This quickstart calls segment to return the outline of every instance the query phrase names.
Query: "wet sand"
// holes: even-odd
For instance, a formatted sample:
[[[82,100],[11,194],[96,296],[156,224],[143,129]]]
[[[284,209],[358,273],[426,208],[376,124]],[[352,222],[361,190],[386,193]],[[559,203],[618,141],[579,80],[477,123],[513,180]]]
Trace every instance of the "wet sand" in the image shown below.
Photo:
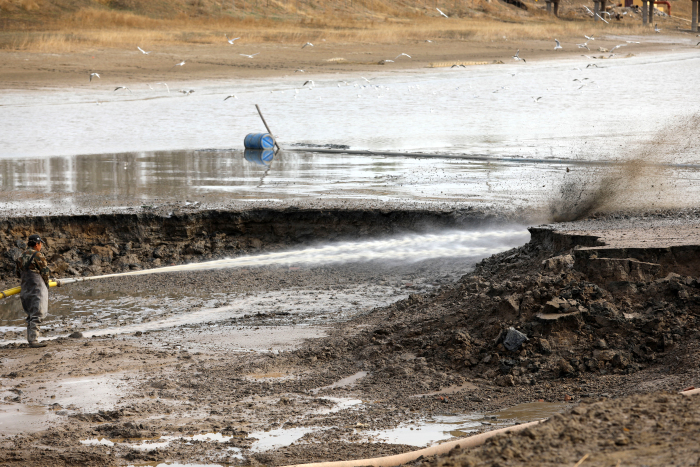
[[[221,45],[188,45],[164,47],[147,56],[135,49],[131,51],[108,49],[88,51],[81,53],[51,54],[12,52],[1,52],[3,66],[0,72],[0,89],[8,90],[86,88],[97,86],[119,86],[166,81],[174,88],[195,81],[209,81],[296,76],[302,79],[351,74],[374,73],[396,74],[451,62],[496,64],[500,61],[511,64],[516,49],[520,49],[522,57],[534,62],[554,58],[575,58],[585,54],[604,58],[590,62],[605,63],[608,54],[596,50],[590,51],[577,48],[578,37],[567,40],[561,39],[565,49],[554,52],[554,40],[505,40],[497,42],[455,41],[443,40],[427,43],[423,38],[406,44],[317,43],[313,48],[302,49],[296,45],[271,44]],[[620,37],[613,35],[596,39],[595,46],[610,49],[625,39],[643,42],[627,48],[622,55],[644,53],[663,53],[672,48],[679,50],[692,50],[691,38],[681,33],[676,35]],[[100,72],[101,78],[89,82],[89,72]],[[238,54],[261,53],[252,60]],[[187,63],[182,67],[172,67],[183,59]],[[395,57],[401,53],[408,53],[412,58]],[[395,59],[393,63],[380,64],[384,59]]]

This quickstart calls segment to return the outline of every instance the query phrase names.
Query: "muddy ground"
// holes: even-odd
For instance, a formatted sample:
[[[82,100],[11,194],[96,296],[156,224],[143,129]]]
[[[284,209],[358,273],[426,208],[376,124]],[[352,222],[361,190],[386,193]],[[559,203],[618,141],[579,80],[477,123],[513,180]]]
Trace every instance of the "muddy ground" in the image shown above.
[[[623,454],[655,437],[654,455],[662,464],[670,452],[678,452],[679,465],[696,465],[699,453],[687,442],[697,435],[697,417],[687,399],[669,395],[690,386],[700,386],[700,284],[692,272],[697,256],[694,236],[673,248],[643,248],[641,235],[623,245],[603,245],[619,223],[634,223],[651,240],[655,230],[642,228],[648,223],[684,225],[691,232],[700,222],[697,212],[649,213],[641,217],[600,217],[585,223],[531,229],[532,239],[528,244],[488,258],[476,264],[437,261],[416,267],[351,265],[317,268],[264,268],[229,274],[218,271],[158,276],[154,286],[210,294],[240,286],[253,295],[270,283],[278,286],[277,311],[243,314],[230,319],[142,332],[121,332],[93,337],[57,338],[45,349],[31,349],[21,343],[9,343],[0,350],[0,385],[4,426],[0,462],[7,465],[153,465],[160,462],[281,465],[327,460],[357,459],[414,450],[418,444],[405,436],[382,443],[387,432],[398,427],[425,427],[425,420],[473,415],[473,423],[452,432],[457,436],[566,411],[511,442],[500,438],[479,450],[431,461],[443,465],[527,465],[575,462],[589,452],[598,465],[639,465],[640,454]],[[317,314],[311,319],[294,314],[292,303],[305,293],[342,290],[346,282],[363,287],[381,282],[394,288],[392,304],[366,309],[359,300],[342,319]],[[143,279],[129,278],[114,282],[115,291],[149,287]],[[57,335],[80,330],[73,321],[53,332]],[[508,407],[521,407],[520,412],[497,412]],[[40,413],[35,419],[26,415],[30,408]],[[518,344],[520,332],[528,339]]]

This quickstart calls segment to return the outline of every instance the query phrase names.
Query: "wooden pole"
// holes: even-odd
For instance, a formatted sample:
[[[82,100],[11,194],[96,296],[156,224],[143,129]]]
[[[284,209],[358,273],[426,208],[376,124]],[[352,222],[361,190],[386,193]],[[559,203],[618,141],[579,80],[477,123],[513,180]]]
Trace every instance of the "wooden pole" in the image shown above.
[[[278,150],[282,150],[281,149],[276,140],[276,139],[267,124],[264,118],[258,105],[256,103],[255,106],[260,117],[269,134],[270,134],[273,139],[274,144],[277,148]]]
[[[692,3],[692,15],[691,30],[694,32],[698,32],[698,0],[693,0]]]
[[[646,0],[642,0],[642,19],[643,25],[646,25],[648,22],[648,18],[647,9],[648,1]]]
[[[654,17],[653,19],[654,13],[654,0],[649,0],[648,5],[648,14],[649,18],[648,21],[651,26],[654,22]]]

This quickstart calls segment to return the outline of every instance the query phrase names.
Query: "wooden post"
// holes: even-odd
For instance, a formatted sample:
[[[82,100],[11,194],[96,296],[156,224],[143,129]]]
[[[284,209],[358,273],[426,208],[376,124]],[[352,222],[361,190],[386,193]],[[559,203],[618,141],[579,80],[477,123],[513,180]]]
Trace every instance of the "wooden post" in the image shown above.
[[[654,21],[653,17],[654,11],[654,0],[649,0],[648,5],[649,3],[649,7],[648,14],[649,18],[648,21],[650,25],[653,25]]]
[[[692,4],[691,29],[694,32],[698,32],[698,7],[699,1],[697,0],[692,0]]]
[[[548,14],[551,14],[552,12],[552,2],[550,1],[546,1],[546,10]]]
[[[644,26],[648,23],[648,13],[647,15],[648,1],[646,0],[642,0],[642,20]]]
[[[556,0],[552,3],[554,3],[553,13],[555,17],[558,17],[559,7],[559,0]]]
[[[599,19],[599,2],[598,0],[594,0],[594,7],[593,11],[594,15],[594,21],[598,21]]]
[[[276,143],[276,139],[269,128],[257,104],[255,104],[255,106],[260,117],[269,134],[270,134],[273,139],[274,144],[277,148],[279,150],[281,149],[277,142]]]
[[[601,0],[600,3],[600,13],[599,13],[603,18],[603,14],[607,11],[607,4],[606,0]]]

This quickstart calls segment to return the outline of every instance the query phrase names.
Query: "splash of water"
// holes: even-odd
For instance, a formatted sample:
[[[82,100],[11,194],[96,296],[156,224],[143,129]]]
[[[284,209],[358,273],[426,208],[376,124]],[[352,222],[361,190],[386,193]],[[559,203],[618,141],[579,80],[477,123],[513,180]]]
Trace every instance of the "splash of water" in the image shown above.
[[[437,234],[415,234],[379,240],[341,243],[290,251],[270,253],[181,265],[72,279],[62,279],[61,282],[65,284],[74,282],[128,276],[135,276],[165,273],[185,272],[246,267],[298,265],[310,266],[323,264],[378,261],[386,262],[397,261],[418,261],[430,259],[465,257],[482,257],[497,253],[506,249],[521,245],[529,240],[529,233],[523,227],[503,227],[498,230],[468,231],[454,231]]]

